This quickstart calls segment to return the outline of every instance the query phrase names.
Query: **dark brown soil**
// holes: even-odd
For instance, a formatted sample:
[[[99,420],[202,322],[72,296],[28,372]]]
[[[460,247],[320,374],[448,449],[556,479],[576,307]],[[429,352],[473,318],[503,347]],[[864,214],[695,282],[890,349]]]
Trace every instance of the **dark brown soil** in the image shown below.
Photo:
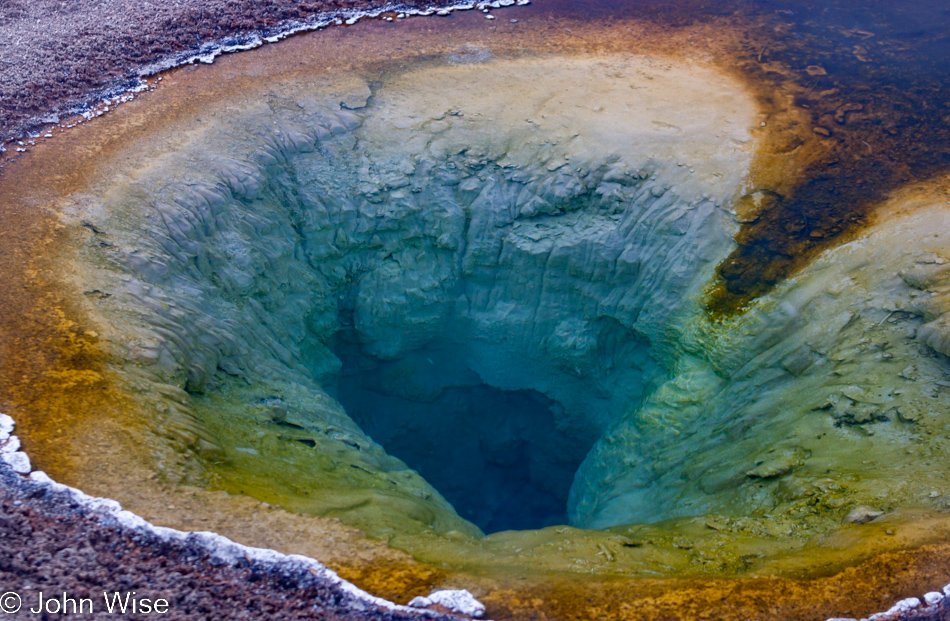
[[[265,620],[270,619],[370,620],[393,621],[426,618],[436,621],[458,621],[458,617],[399,613],[370,606],[305,570],[293,570],[274,565],[243,561],[231,567],[213,559],[205,549],[175,542],[170,543],[149,532],[136,532],[121,527],[112,520],[76,503],[67,493],[53,491],[12,473],[0,463],[0,607],[8,602],[1,594],[17,592],[23,605],[17,613],[0,615],[9,619],[60,619],[60,614],[32,614],[41,591],[45,598],[91,599],[93,613],[65,615],[96,619],[142,618],[143,614],[109,614],[102,593],[135,592],[135,598],[167,599],[168,613],[147,615],[165,619]]]
[[[110,516],[81,505],[65,492],[58,492],[13,473],[6,465],[0,462],[0,616],[10,619],[55,619],[71,616],[96,619],[137,619],[152,617],[167,619],[252,620],[318,619],[325,621],[405,621],[427,619],[434,621],[461,621],[460,617],[435,613],[421,614],[395,612],[371,606],[306,570],[279,564],[242,560],[232,566],[217,560],[203,546],[165,540],[154,534],[121,526]],[[137,599],[167,600],[168,612],[158,615],[109,612],[102,594],[131,593]],[[950,607],[946,599],[936,606],[879,618],[875,621],[950,621]],[[67,598],[90,601],[81,614],[34,614],[41,591],[45,600]],[[18,612],[8,613],[2,606],[10,604],[9,593],[16,593],[22,605]]]
[[[192,55],[209,42],[249,36],[253,33],[268,35],[283,31],[292,22],[303,22],[329,12],[362,8],[379,8],[396,3],[380,0],[0,0],[0,143],[18,137],[49,122],[55,122],[59,115],[80,105],[96,93],[114,91],[132,85],[141,70],[156,63]],[[409,9],[449,4],[446,0],[399,0],[398,4]]]

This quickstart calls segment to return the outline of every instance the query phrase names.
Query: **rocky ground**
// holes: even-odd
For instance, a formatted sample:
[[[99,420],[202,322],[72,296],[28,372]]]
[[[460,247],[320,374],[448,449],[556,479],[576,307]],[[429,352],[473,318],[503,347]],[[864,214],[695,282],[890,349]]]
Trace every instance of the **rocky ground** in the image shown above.
[[[305,571],[295,571],[256,561],[242,561],[233,566],[215,559],[201,546],[166,541],[153,534],[119,527],[65,494],[31,482],[0,464],[0,593],[0,609],[11,619],[38,618],[30,609],[36,609],[40,591],[45,598],[87,598],[92,602],[82,610],[86,618],[131,618],[137,615],[109,613],[102,593],[136,593],[133,597],[167,601],[168,607],[163,619],[296,619],[396,621],[421,618],[448,621],[457,617],[394,612],[369,605],[322,579]],[[17,613],[6,609],[17,601],[8,594],[16,593],[22,606]],[[46,609],[53,613],[61,604],[53,600]],[[60,618],[56,613],[40,618]]]
[[[389,610],[366,603],[325,579],[289,564],[262,562],[246,557],[234,563],[221,562],[205,544],[170,541],[150,532],[121,525],[108,515],[80,502],[70,494],[13,473],[8,465],[0,461],[0,611],[8,619],[58,619],[62,595],[81,603],[83,618],[102,619],[143,618],[140,613],[109,611],[105,597],[128,593],[140,601],[167,602],[167,611],[158,618],[171,619],[257,620],[316,619],[323,621],[409,621],[423,619],[434,621],[459,621],[463,618],[439,613],[440,605],[419,613]],[[869,621],[950,621],[950,597],[934,604],[901,602],[890,611],[872,616]],[[40,601],[53,614],[37,612]],[[67,601],[67,611],[75,617],[74,609]],[[835,619],[829,621],[855,621],[851,619]]]
[[[382,0],[4,0],[0,4],[0,143],[21,135],[32,126],[54,120],[58,112],[69,109],[89,98],[90,94],[119,87],[134,80],[142,69],[197,50],[207,42],[255,33],[274,34],[294,22],[302,22],[325,13],[349,9],[376,8],[397,4]],[[445,0],[399,0],[400,7],[417,8],[450,4]]]

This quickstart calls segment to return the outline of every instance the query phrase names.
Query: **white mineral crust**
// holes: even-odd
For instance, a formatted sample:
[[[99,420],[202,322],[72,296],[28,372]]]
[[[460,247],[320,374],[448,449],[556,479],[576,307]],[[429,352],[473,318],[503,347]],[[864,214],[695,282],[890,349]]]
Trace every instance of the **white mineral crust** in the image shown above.
[[[440,605],[452,611],[472,617],[479,618],[485,613],[485,606],[475,599],[473,595],[467,590],[436,590],[426,597],[417,596],[408,603],[409,607],[424,608],[434,605]]]

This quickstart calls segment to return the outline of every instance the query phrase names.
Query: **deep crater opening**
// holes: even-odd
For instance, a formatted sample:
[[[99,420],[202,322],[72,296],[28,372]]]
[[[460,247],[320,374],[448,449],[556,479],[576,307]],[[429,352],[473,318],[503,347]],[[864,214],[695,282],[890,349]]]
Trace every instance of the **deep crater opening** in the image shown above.
[[[945,362],[921,347],[946,347],[943,295],[948,256],[938,216],[887,229],[852,252],[845,246],[766,296],[743,317],[709,322],[701,297],[735,243],[739,202],[762,195],[751,174],[762,119],[739,87],[701,70],[604,55],[589,59],[550,58],[432,67],[370,83],[275,85],[255,100],[220,110],[208,128],[190,123],[180,141],[144,144],[141,164],[117,169],[117,180],[68,204],[79,255],[82,297],[134,414],[150,425],[142,444],[163,491],[207,489],[212,500],[197,510],[157,494],[166,523],[236,534],[271,548],[282,523],[293,546],[306,539],[362,563],[367,547],[337,535],[335,519],[388,554],[374,572],[403,574],[380,541],[436,568],[438,580],[459,568],[511,575],[642,577],[763,574],[775,568],[828,570],[831,563],[891,540],[901,547],[913,537],[891,520],[892,509],[945,507],[946,471],[931,464],[946,436]],[[126,498],[147,493],[111,479],[98,489],[123,489]],[[225,501],[247,512],[220,517]],[[218,522],[190,520],[210,513]]]
[[[508,530],[527,530],[568,523],[567,501],[575,473],[596,439],[592,434],[584,436],[556,423],[565,418],[562,404],[533,389],[506,390],[490,385],[466,364],[458,348],[449,343],[431,344],[393,360],[380,359],[362,350],[353,332],[342,332],[336,336],[333,350],[343,364],[334,390],[329,389],[360,428],[387,451],[418,472],[450,502],[460,516],[478,526],[486,534]]]
[[[701,311],[699,296],[718,259],[731,247],[731,214],[725,207],[746,175],[750,146],[746,119],[755,109],[729,83],[627,56],[608,61],[519,58],[493,68],[452,64],[394,76],[381,85],[356,79],[324,83],[320,97],[304,84],[222,119],[183,150],[149,162],[135,182],[109,195],[109,209],[78,206],[84,236],[107,232],[109,245],[90,243],[83,256],[100,268],[84,289],[117,292],[96,308],[116,327],[108,337],[134,390],[142,394],[157,436],[172,439],[155,468],[185,472],[181,478],[313,514],[337,517],[379,537],[422,532],[476,534],[564,525],[590,529],[665,517],[680,510],[677,487],[659,482],[680,457],[667,459],[655,437],[679,438],[693,426],[694,392],[719,385],[706,366],[663,391],[641,423],[638,412],[661,386],[687,370]],[[598,92],[598,107],[549,78],[552,66]],[[488,95],[493,91],[518,93],[517,106]],[[633,90],[629,81],[645,74],[651,86]],[[445,91],[446,79],[462,90]]]

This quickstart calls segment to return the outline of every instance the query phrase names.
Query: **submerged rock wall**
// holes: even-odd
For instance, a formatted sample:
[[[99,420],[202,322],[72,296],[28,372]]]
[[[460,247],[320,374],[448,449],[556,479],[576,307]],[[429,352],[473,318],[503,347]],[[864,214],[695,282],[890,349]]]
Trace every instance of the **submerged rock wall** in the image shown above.
[[[716,264],[730,249],[734,224],[727,206],[741,192],[751,156],[754,105],[731,80],[705,69],[626,57],[491,60],[490,52],[468,63],[453,59],[372,84],[352,77],[278,88],[223,115],[209,110],[205,127],[184,132],[174,147],[143,162],[132,178],[101,196],[78,196],[69,216],[86,225],[87,292],[103,322],[120,373],[154,410],[155,430],[195,449],[224,476],[273,477],[267,484],[293,486],[301,480],[319,511],[391,521],[391,505],[426,527],[471,531],[429,485],[366,436],[321,386],[331,386],[341,364],[328,346],[335,333],[350,331],[365,354],[379,360],[411,359],[423,347],[453,350],[462,368],[496,389],[539,391],[560,405],[555,423],[562,435],[590,444],[678,367],[685,328],[700,315],[699,297]],[[406,393],[426,393],[431,368],[403,368]],[[540,468],[558,465],[552,450]],[[447,376],[435,388],[460,384]]]
[[[429,403],[445,390],[482,384],[499,390],[540,392],[554,403],[554,429],[530,456],[531,467],[547,473],[574,467],[565,443],[593,448],[575,476],[567,509],[572,525],[595,527],[702,514],[769,515],[786,536],[836,524],[858,506],[872,513],[903,507],[938,509],[948,483],[937,464],[946,433],[944,284],[943,212],[930,198],[827,254],[734,320],[710,321],[700,300],[716,264],[733,249],[731,202],[747,193],[755,107],[729,79],[697,67],[624,57],[494,59],[489,50],[470,51],[380,79],[330,78],[318,83],[286,83],[206,116],[99,195],[78,195],[68,217],[85,227],[84,286],[121,376],[152,417],[155,436],[156,467],[172,480],[188,472],[179,455],[189,448],[202,458],[193,475],[227,489],[275,499],[289,508],[342,517],[375,533],[432,529],[477,534],[427,482],[366,435],[333,397],[342,367],[333,345],[343,336],[365,364],[388,377],[378,385],[389,396]],[[509,431],[487,426],[469,431],[480,448],[505,444]],[[441,442],[455,441],[447,427]]]
[[[716,513],[736,516],[755,512],[785,518],[788,529],[850,519],[855,507],[871,508],[874,516],[903,507],[945,510],[950,483],[943,460],[950,420],[949,365],[940,347],[945,338],[941,328],[950,224],[945,195],[931,190],[909,189],[880,208],[880,221],[861,238],[830,251],[735,320],[697,330],[693,337],[697,355],[682,358],[675,376],[653,393],[638,412],[624,419],[596,445],[579,471],[570,508],[575,522],[592,527],[608,526],[620,520],[651,521],[677,516]]]

